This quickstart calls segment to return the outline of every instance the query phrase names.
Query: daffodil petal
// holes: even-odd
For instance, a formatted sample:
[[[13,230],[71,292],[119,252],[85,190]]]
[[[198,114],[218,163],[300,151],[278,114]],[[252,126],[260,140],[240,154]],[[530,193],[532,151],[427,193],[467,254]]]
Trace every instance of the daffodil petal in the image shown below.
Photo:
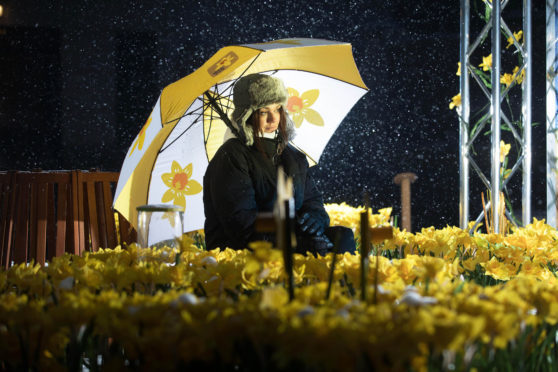
[[[303,100],[305,108],[309,107],[314,104],[317,99],[318,98],[320,93],[318,89],[312,89],[314,90],[309,90],[305,92],[301,95],[301,99]]]
[[[299,92],[296,89],[292,88],[289,87],[287,90],[289,96],[299,96]]]
[[[296,128],[299,128],[301,125],[303,120],[303,116],[299,113],[297,112],[292,115],[292,119],[294,123]]]
[[[190,179],[192,175],[193,170],[193,166],[192,163],[190,163],[184,168],[184,172],[187,176],[189,180]]]
[[[308,122],[317,126],[324,126],[324,122],[322,117],[321,116],[318,112],[312,109],[308,108],[307,107],[304,111],[304,117]]]
[[[161,178],[163,182],[166,186],[171,188],[173,187],[172,182],[173,178],[173,174],[171,173],[164,173],[161,177]]]
[[[202,185],[198,182],[194,180],[189,180],[188,183],[185,188],[184,193],[186,195],[192,195],[200,193],[202,190]]]
[[[181,173],[182,171],[182,169],[179,163],[178,162],[173,160],[171,167],[171,170],[172,174]]]
[[[178,192],[174,200],[174,204],[177,205],[181,206],[185,208],[186,206],[186,201],[185,196],[183,192]]]
[[[161,199],[162,202],[165,203],[172,201],[175,197],[175,194],[173,189],[168,189],[163,195]]]

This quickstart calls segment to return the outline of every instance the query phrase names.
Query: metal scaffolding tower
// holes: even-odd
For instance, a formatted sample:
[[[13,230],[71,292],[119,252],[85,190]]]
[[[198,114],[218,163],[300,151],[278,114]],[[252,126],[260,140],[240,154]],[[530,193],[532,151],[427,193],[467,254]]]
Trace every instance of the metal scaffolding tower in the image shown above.
[[[531,87],[532,66],[531,37],[531,0],[523,0],[523,43],[519,42],[502,17],[502,10],[508,5],[508,0],[496,1],[483,0],[489,14],[483,27],[475,38],[471,38],[471,29],[470,0],[461,0],[460,39],[460,58],[461,68],[460,83],[461,105],[459,109],[460,125],[460,227],[467,230],[469,221],[469,195],[470,167],[481,180],[490,194],[489,200],[476,219],[477,225],[488,214],[488,210],[492,207],[490,222],[493,232],[501,232],[500,219],[497,210],[501,205],[501,192],[513,176],[522,168],[522,224],[530,223],[531,217]],[[502,125],[511,132],[515,140],[519,145],[519,153],[510,171],[504,176],[500,160],[500,141]],[[502,47],[501,42],[502,35],[511,41],[522,62],[514,72],[511,81],[506,84],[501,84],[502,71],[501,64]],[[489,81],[479,76],[471,57],[481,49],[478,47],[489,40],[492,58]],[[503,109],[503,103],[512,88],[521,83],[521,116],[518,123],[511,120]],[[471,123],[471,109],[470,80],[477,84],[483,94],[484,104],[480,104],[481,109],[475,111],[485,111],[475,123]],[[479,139],[479,134],[488,127],[490,121],[491,154],[474,153],[471,148]],[[477,161],[483,156],[489,156],[490,164],[490,177],[485,176]],[[504,206],[505,215],[511,220],[510,210]]]
[[[546,107],[546,128],[547,132],[546,145],[547,153],[546,157],[547,161],[546,169],[547,177],[547,224],[557,228],[557,205],[556,200],[557,196],[556,183],[556,178],[558,174],[558,117],[557,113],[558,107],[557,102],[558,77],[557,79],[558,67],[558,59],[557,55],[558,51],[556,44],[558,40],[558,2],[555,0],[547,0],[546,5]]]

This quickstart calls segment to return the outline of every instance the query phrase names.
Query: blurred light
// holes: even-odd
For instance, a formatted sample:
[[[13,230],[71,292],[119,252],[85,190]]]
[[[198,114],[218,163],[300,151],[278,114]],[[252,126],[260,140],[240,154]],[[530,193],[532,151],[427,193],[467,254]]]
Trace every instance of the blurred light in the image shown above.
[[[3,7],[4,6],[0,5],[0,18],[3,14]]]

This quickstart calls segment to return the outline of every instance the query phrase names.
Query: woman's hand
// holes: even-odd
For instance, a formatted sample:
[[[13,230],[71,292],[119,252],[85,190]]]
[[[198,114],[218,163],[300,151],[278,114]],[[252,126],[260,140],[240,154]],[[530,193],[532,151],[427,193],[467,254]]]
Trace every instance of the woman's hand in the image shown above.
[[[299,217],[297,221],[302,231],[312,235],[322,235],[324,231],[324,227],[319,220],[310,214],[311,213],[306,212]]]

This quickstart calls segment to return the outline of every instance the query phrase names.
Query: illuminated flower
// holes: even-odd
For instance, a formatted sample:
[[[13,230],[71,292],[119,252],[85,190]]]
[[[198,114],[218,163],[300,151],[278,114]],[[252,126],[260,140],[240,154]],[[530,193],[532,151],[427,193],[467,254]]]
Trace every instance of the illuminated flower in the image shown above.
[[[451,98],[453,99],[452,100],[449,105],[450,110],[457,107],[461,106],[461,95],[460,93]]]
[[[516,77],[517,82],[518,84],[522,84],[523,81],[525,76],[525,69],[522,69],[521,73]],[[513,71],[512,74],[515,76],[519,70],[519,68],[520,67],[516,66]]]
[[[509,73],[504,73],[500,78],[500,83],[502,84],[506,84],[504,85],[509,86],[512,84],[513,80],[513,75]]]
[[[171,201],[176,205],[186,208],[186,201],[185,196],[198,194],[202,191],[202,187],[200,183],[192,179],[193,166],[192,162],[182,169],[178,162],[173,161],[171,168],[171,173],[164,173],[161,177],[165,185],[169,188],[163,195],[161,200],[164,204]]]
[[[484,57],[483,58],[483,62],[478,66],[481,67],[482,67],[483,71],[488,71],[491,69],[492,65],[492,54],[488,55],[490,56]]]
[[[146,132],[152,120],[151,116],[150,116],[140,131],[137,137],[137,138],[133,144],[129,155],[130,157],[136,148],[141,151],[142,150],[145,139]]]
[[[292,88],[288,88],[288,93],[289,97],[287,103],[287,111],[291,114],[294,124],[298,128],[302,125],[303,119],[308,122],[317,126],[324,126],[324,122],[323,119],[319,113],[310,107],[315,103],[319,96],[319,89],[308,90],[300,95],[298,91]]]
[[[505,157],[508,155],[510,150],[511,146],[510,144],[506,144],[504,141],[500,141],[500,161],[501,163],[504,162]]]
[[[513,71],[512,73],[506,73],[502,75],[500,79],[500,83],[509,86],[515,81],[519,84],[522,84],[523,81],[525,76],[525,70],[523,69],[520,74],[516,76],[517,72],[518,72],[520,67],[516,66]]]
[[[523,31],[521,30],[513,33],[513,36],[518,43],[520,42],[523,36]],[[513,45],[514,41],[511,35],[507,40],[508,44],[506,47],[506,49]]]

